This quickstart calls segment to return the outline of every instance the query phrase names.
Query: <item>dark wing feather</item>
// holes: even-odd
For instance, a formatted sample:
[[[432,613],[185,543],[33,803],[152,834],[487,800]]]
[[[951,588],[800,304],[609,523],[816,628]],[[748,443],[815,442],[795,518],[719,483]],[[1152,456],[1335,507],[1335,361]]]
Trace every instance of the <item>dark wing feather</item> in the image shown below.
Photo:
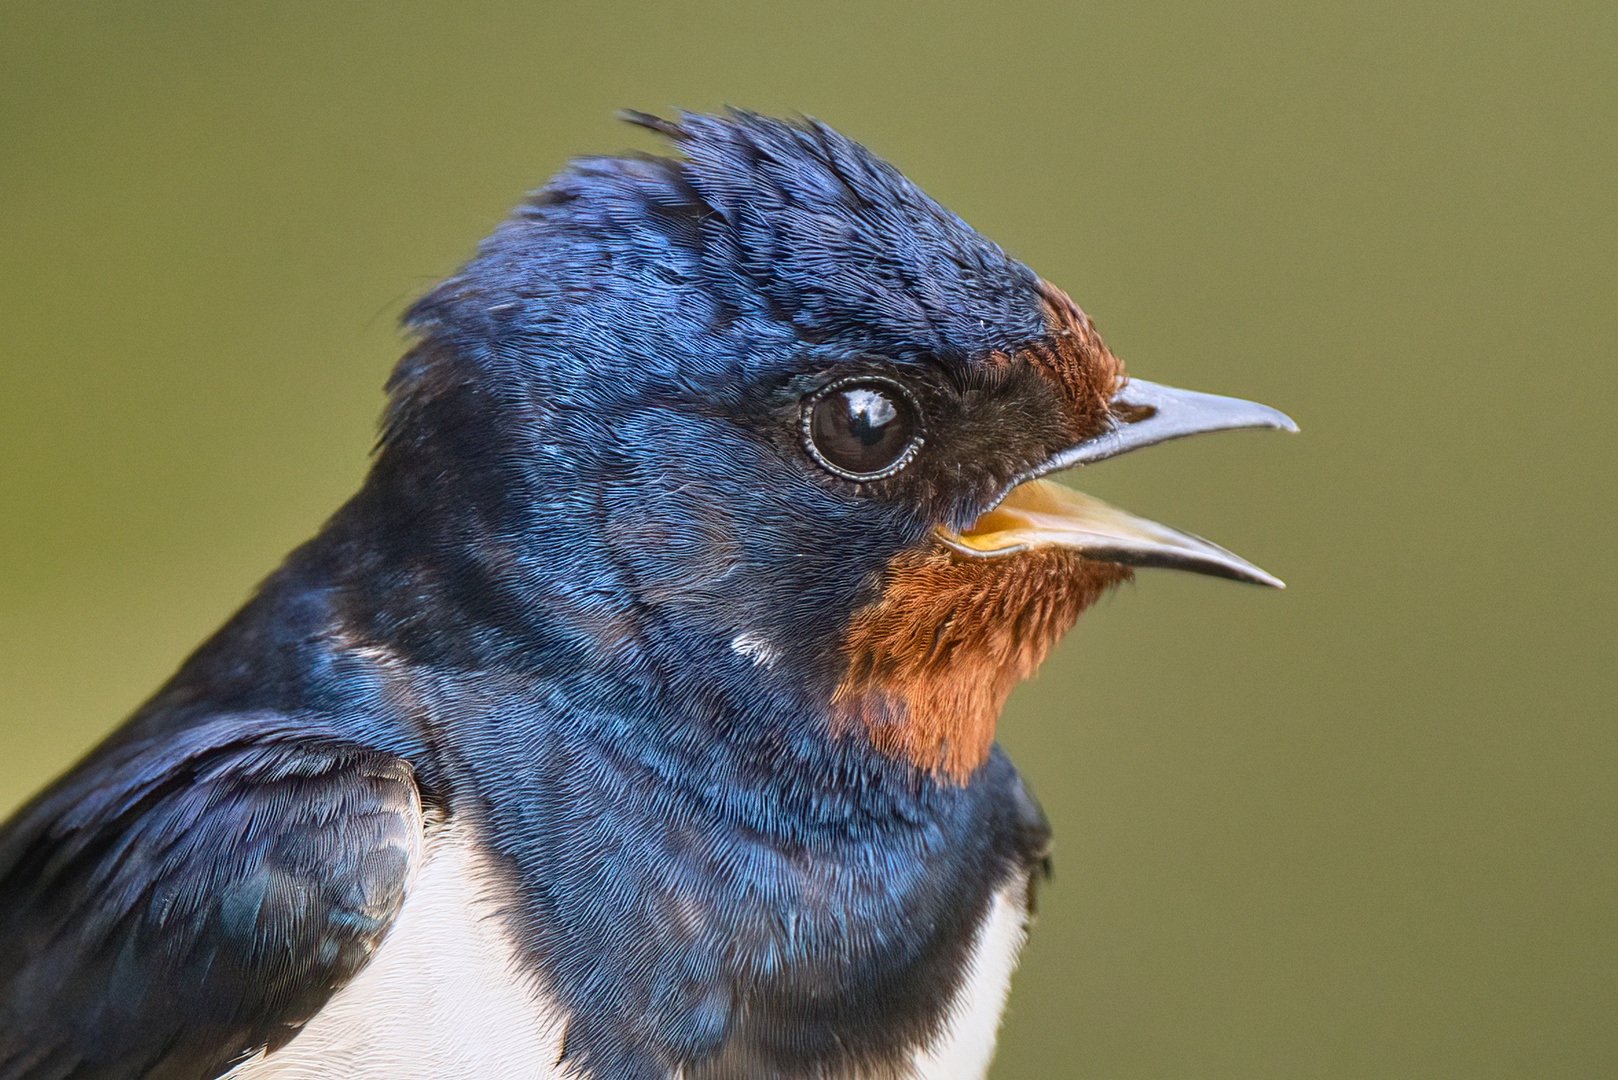
[[[0,835],[0,1080],[207,1080],[258,1049],[283,1043],[365,964],[398,910],[422,840],[422,808],[410,766],[395,756],[335,740],[313,740],[257,722],[221,721],[148,743],[108,745],[17,816]]]

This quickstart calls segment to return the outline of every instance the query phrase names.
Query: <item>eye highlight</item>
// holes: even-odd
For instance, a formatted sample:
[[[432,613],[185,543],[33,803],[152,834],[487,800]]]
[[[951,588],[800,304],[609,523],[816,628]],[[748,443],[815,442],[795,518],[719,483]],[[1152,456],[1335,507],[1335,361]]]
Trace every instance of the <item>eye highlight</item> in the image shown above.
[[[876,480],[895,474],[907,465],[923,444],[921,413],[913,395],[900,382],[872,376],[858,376],[827,386],[805,401],[802,424],[806,447],[813,458],[831,473],[856,481]]]

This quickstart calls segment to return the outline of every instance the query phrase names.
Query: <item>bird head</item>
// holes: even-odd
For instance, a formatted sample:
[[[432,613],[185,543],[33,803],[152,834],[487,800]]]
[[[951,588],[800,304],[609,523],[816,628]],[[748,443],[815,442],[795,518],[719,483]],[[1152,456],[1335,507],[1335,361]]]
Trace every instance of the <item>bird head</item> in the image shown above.
[[[987,757],[1002,702],[1089,604],[1140,566],[1167,566],[1279,587],[1270,575],[1207,541],[1137,518],[1046,479],[1049,474],[1170,438],[1223,428],[1293,426],[1281,413],[1250,403],[1131,380],[1079,307],[864,149],[823,125],[733,112],[722,116],[628,117],[667,136],[677,154],[580,160],[523,203],[460,272],[419,301],[406,318],[421,341],[398,368],[376,474],[393,477],[398,530],[431,535],[459,605],[483,611],[487,637],[610,665],[618,678],[655,683],[681,703],[787,700],[828,739],[854,739],[949,781],[964,782]]]

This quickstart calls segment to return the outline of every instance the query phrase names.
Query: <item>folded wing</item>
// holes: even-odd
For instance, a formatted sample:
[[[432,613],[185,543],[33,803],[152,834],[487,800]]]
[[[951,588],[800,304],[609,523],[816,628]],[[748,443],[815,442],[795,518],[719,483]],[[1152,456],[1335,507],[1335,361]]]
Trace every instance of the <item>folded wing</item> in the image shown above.
[[[316,739],[286,723],[226,718],[148,743],[133,738],[104,748],[19,814],[0,836],[0,1080],[208,1080],[256,1051],[286,1042],[367,962],[400,907],[423,841],[422,804],[409,764],[392,755],[337,740]]]

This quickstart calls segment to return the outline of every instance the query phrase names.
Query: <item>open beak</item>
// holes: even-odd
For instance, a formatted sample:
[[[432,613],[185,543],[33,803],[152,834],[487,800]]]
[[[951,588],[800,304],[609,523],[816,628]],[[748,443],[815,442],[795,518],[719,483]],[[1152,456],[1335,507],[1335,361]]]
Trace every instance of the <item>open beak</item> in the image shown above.
[[[1296,423],[1279,411],[1249,401],[1176,389],[1131,378],[1113,398],[1114,425],[1101,434],[1059,452],[1020,479],[996,506],[963,532],[939,531],[945,542],[964,554],[981,557],[1003,556],[1041,546],[1064,547],[1093,559],[1137,566],[1175,568],[1278,588],[1285,587],[1279,579],[1224,549],[1198,537],[1140,518],[1041,477],[1056,471],[1108,458],[1138,448],[1202,432],[1261,427],[1297,432]]]

